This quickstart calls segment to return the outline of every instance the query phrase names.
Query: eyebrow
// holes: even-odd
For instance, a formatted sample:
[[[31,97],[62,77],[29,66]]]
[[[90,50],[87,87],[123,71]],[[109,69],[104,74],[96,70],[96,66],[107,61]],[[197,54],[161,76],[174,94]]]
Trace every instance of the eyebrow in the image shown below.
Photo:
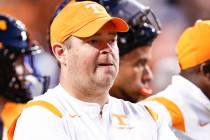
[[[137,63],[144,63],[144,64],[148,62],[148,59],[146,58],[141,58],[137,60]]]

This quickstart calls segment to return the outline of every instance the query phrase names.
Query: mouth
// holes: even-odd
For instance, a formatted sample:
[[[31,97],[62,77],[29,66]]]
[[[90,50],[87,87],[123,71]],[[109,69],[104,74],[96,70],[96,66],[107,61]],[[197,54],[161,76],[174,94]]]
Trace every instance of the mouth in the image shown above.
[[[109,63],[99,63],[98,66],[114,66],[114,64],[112,63],[107,62]]]
[[[149,87],[144,87],[140,89],[139,93],[145,97],[147,97],[153,94],[153,90]]]
[[[114,63],[98,63],[97,65],[97,69],[101,69],[100,70],[106,71],[106,74],[108,72],[109,73],[114,71],[115,68],[116,70]]]

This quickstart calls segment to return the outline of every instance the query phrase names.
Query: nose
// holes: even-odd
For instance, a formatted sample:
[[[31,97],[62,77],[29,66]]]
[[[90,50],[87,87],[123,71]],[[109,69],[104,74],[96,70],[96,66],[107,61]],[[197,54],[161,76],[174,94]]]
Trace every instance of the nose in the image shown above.
[[[101,42],[101,50],[102,54],[104,54],[109,53],[113,51],[113,47],[107,42],[103,42],[102,44]]]
[[[150,67],[147,65],[146,65],[144,70],[143,73],[143,77],[142,77],[144,82],[150,82],[153,78],[153,74]]]

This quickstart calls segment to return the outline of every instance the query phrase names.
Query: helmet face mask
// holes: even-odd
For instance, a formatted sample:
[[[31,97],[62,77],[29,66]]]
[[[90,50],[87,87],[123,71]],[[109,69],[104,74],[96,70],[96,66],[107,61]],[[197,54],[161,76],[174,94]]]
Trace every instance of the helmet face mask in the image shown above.
[[[49,80],[49,76],[43,76],[37,73],[35,68],[34,67],[34,57],[36,57],[36,54],[29,53],[29,52],[22,54],[17,54],[13,53],[12,54],[13,50],[7,50],[8,56],[3,56],[1,50],[0,53],[1,57],[0,58],[0,63],[1,67],[0,74],[1,78],[0,83],[0,91],[1,95],[10,100],[15,102],[19,102],[23,103],[28,101],[34,97],[39,95],[45,92],[48,87]],[[18,71],[19,68],[26,69],[30,72],[24,74],[24,75],[20,74]],[[18,65],[16,64],[18,60],[19,59],[23,59],[23,63]],[[8,57],[10,56],[16,56],[14,57]],[[24,78],[19,78],[19,77],[23,77]]]
[[[39,66],[38,64],[40,63],[38,58],[39,58],[41,53],[44,53],[44,51],[40,50],[38,51],[31,51],[33,52],[29,54],[31,55],[25,55],[24,58],[24,64],[28,66],[32,69],[32,74],[30,74],[26,75],[25,80],[26,80],[26,84],[27,90],[28,88],[30,92],[32,97],[35,97],[43,93],[48,89],[50,80],[50,77],[45,74],[44,76],[40,71],[38,67]],[[36,44],[34,47],[38,47]]]
[[[10,17],[4,15],[0,15],[0,45],[1,43],[0,51],[0,68],[1,66],[0,75],[0,95],[7,99],[11,100],[11,101],[24,103],[28,101],[34,97],[34,91],[39,92],[41,95],[44,91],[44,82],[42,76],[36,75],[33,69],[33,58],[36,54],[41,52],[40,47],[31,45],[29,39],[28,34],[24,26],[21,22]],[[18,71],[26,71],[27,68],[30,68],[30,72],[22,72],[20,75]],[[34,88],[33,89],[30,87],[36,87],[36,89]]]
[[[16,71],[17,67],[16,60],[18,59],[17,57],[14,59],[8,59],[8,58],[3,56],[3,57],[0,58],[0,64],[2,67],[0,73],[1,79],[0,86],[0,90],[1,96],[2,96],[12,101],[19,102],[26,102],[31,99],[31,97],[28,93],[27,89],[24,88],[23,81],[18,78],[19,76]]]

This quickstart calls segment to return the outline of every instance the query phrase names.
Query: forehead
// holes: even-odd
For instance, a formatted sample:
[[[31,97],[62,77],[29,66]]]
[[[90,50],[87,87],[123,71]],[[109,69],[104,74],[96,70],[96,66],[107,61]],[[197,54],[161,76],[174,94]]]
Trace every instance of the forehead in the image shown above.
[[[151,47],[146,46],[144,47],[139,47],[135,49],[134,49],[121,57],[121,59],[135,60],[144,59],[149,59],[151,55],[150,50],[151,52]]]

